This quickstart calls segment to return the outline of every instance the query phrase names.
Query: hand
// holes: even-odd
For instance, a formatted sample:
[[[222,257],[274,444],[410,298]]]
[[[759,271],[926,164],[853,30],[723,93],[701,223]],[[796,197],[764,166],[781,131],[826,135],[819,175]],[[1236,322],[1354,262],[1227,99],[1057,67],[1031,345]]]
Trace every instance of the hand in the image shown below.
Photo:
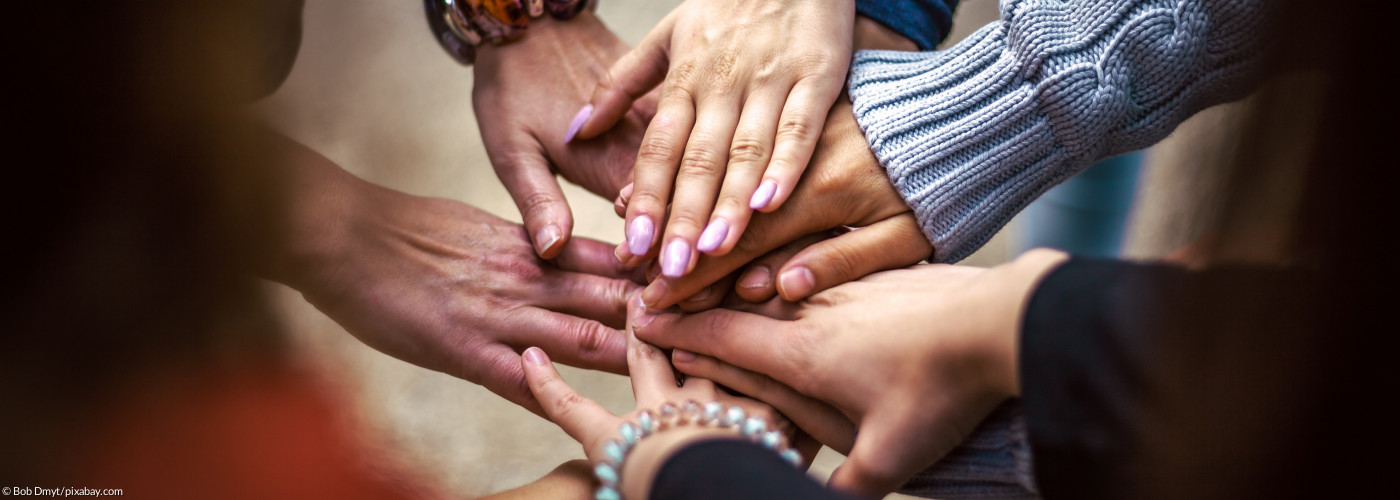
[[[854,12],[853,0],[712,0],[685,2],[664,19],[637,48],[619,61],[599,84],[589,106],[580,111],[579,138],[590,138],[614,126],[636,99],[665,81],[655,119],[650,124],[638,155],[626,226],[630,254],[640,256],[651,254],[670,203],[669,220],[665,223],[660,264],[663,276],[677,279],[694,267],[699,252],[723,255],[735,246],[747,226],[752,210],[773,211],[784,205],[810,160],[828,110],[840,93],[851,56]]]
[[[990,269],[932,264],[878,274],[819,293],[799,305],[776,303],[765,310],[779,319],[723,308],[690,315],[663,314],[632,319],[636,336],[659,347],[682,349],[702,355],[695,359],[714,364],[707,356],[769,376],[801,393],[831,404],[860,427],[847,461],[832,475],[830,485],[866,495],[884,495],[958,445],[998,403],[1019,393],[1016,358],[1019,322],[1026,302],[1039,279],[1066,258],[1062,252],[1035,249],[1012,263]],[[714,368],[696,370],[697,362],[675,355],[676,367],[684,373],[715,373]]]
[[[820,445],[800,435],[789,422],[770,407],[751,399],[730,395],[708,380],[689,376],[679,388],[671,365],[662,351],[637,339],[629,328],[627,332],[627,360],[637,409],[620,416],[611,413],[596,403],[581,396],[562,379],[543,350],[531,347],[524,352],[521,367],[537,400],[543,404],[546,414],[568,434],[583,446],[586,456],[595,463],[605,461],[605,442],[617,438],[619,426],[624,422],[636,422],[640,411],[650,410],[654,413],[666,402],[679,407],[689,400],[702,404],[717,400],[727,408],[736,405],[744,408],[747,415],[765,419],[772,428],[784,431],[790,442],[796,442],[808,461]],[[738,438],[734,430],[694,425],[678,425],[641,440],[629,455],[621,472],[623,493],[625,498],[645,498],[655,473],[670,454],[694,440],[709,438]],[[641,312],[639,301],[633,300],[633,316]]]
[[[310,302],[369,346],[402,360],[469,380],[537,413],[542,411],[527,388],[517,353],[528,346],[544,346],[569,365],[626,373],[624,335],[618,330],[625,320],[627,295],[638,287],[609,253],[611,245],[580,238],[563,247],[553,263],[536,258],[522,227],[455,201],[417,197],[371,185],[349,174],[315,153],[300,147],[291,169],[296,175],[285,255],[269,272],[270,277],[300,290]]]
[[[586,11],[565,22],[546,17],[533,19],[528,35],[517,42],[500,46],[482,45],[474,67],[473,102],[484,144],[497,175],[515,200],[539,257],[556,258],[572,234],[572,214],[553,174],[558,173],[566,179],[610,200],[628,180],[645,127],[655,109],[655,97],[645,97],[618,111],[619,125],[595,140],[566,144],[568,129],[558,116],[568,116],[584,103],[592,87],[611,64],[629,49],[590,12]]]
[[[927,258],[933,251],[903,199],[895,189],[872,153],[853,115],[849,101],[843,98],[831,109],[816,153],[804,178],[785,205],[776,211],[757,215],[729,254],[701,256],[692,273],[678,279],[659,277],[649,285],[642,297],[648,306],[657,309],[669,307],[705,289],[751,261],[803,237],[850,226],[863,228],[817,242],[797,252],[778,268],[779,261],[765,260],[767,267],[753,267],[738,279],[738,288],[774,289],[788,300],[798,300],[820,290],[882,270],[906,266]],[[629,266],[638,262],[624,243],[615,250]],[[763,295],[747,290],[746,296]]]

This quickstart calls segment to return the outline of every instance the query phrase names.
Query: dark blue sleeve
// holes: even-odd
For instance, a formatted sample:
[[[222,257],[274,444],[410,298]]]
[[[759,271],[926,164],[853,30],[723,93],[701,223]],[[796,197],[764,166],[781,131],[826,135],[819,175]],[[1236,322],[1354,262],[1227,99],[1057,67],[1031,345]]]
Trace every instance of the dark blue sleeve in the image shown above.
[[[960,0],[856,0],[856,13],[874,20],[908,38],[918,45],[920,50],[932,50],[946,37],[951,28],[953,12]]]

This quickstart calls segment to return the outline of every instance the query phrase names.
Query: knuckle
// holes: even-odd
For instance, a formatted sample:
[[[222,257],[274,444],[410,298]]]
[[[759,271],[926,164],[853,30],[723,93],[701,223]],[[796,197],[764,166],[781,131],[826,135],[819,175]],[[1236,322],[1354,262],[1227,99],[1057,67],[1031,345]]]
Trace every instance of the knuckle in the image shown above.
[[[696,213],[692,209],[673,206],[672,212],[668,222],[668,227],[672,228],[672,234],[676,234],[673,229],[699,229],[704,223],[704,216]]]
[[[757,163],[761,162],[767,158],[768,152],[765,142],[752,137],[741,137],[735,139],[729,151],[730,163]]]
[[[813,136],[814,130],[806,116],[799,115],[784,117],[780,123],[775,136],[779,141],[804,141]]]
[[[551,193],[539,191],[534,191],[524,194],[519,200],[519,204],[523,213],[533,213],[538,211],[551,209],[557,200]]]
[[[670,69],[667,75],[668,85],[671,90],[680,90],[688,94],[690,85],[692,84],[696,70],[695,64],[691,62],[683,62],[676,65]]]
[[[719,168],[714,148],[702,141],[692,141],[688,146],[679,166],[677,176],[679,178],[711,177],[719,174]]]
[[[732,50],[725,50],[713,60],[708,77],[711,88],[716,94],[721,95],[729,94],[735,90],[736,86],[737,60],[737,53]]]
[[[555,397],[552,403],[552,407],[557,418],[564,419],[586,401],[579,393],[572,391],[568,391]]]
[[[667,203],[665,199],[662,198],[650,190],[643,191],[641,190],[634,190],[634,194],[628,202],[629,207],[637,207],[639,211],[636,213],[647,214],[657,211]]]
[[[572,342],[577,349],[577,353],[582,357],[588,358],[601,353],[606,349],[612,336],[615,331],[595,321],[587,320],[576,324],[570,334]]]
[[[675,156],[676,149],[673,145],[672,135],[668,129],[660,128],[653,131],[643,142],[640,146],[637,153],[637,163],[642,164],[669,164]]]

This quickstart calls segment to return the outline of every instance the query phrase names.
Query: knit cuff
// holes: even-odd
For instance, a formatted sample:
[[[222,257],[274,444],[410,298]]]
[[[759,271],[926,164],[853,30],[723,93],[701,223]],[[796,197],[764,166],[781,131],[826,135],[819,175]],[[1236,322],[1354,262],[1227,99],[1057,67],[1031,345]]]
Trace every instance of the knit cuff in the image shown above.
[[[874,20],[914,42],[920,50],[931,50],[946,37],[951,28],[953,11],[959,0],[856,0],[855,6],[857,14]]]
[[[967,439],[932,466],[916,475],[899,489],[899,493],[943,500],[1012,499],[1032,499],[1039,498],[1034,472],[1032,449],[1021,400],[1012,400],[1002,404],[980,424]]]
[[[1006,24],[992,23],[949,50],[930,52],[859,51],[854,59],[848,86],[855,114],[875,153],[895,186],[913,210],[934,249],[935,262],[956,262],[970,255],[1031,200],[1072,173],[1060,167],[1067,152],[1056,142],[1048,119],[1032,97],[1038,91],[1019,74],[1018,62],[1008,49]],[[1073,80],[1053,84],[1075,85]]]
[[[1242,97],[1252,80],[1249,76],[1257,59],[1263,0],[1244,1],[1170,0],[1120,0],[1101,2],[1003,2],[1003,20],[989,24],[948,50],[929,52],[859,51],[853,61],[848,83],[855,115],[882,166],[915,214],[935,250],[934,260],[953,263],[971,254],[1041,193],[1100,159],[1148,146],[1169,134],[1179,122],[1207,106]]]

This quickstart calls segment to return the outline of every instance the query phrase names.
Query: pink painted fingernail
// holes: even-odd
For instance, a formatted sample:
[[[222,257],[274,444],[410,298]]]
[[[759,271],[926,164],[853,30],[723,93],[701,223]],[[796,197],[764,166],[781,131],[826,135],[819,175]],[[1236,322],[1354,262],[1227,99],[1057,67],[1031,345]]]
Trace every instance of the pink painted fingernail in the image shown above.
[[[544,364],[549,362],[548,358],[542,350],[536,347],[530,347],[523,352],[523,356],[526,361],[533,364]]]
[[[679,349],[673,349],[672,354],[673,360],[677,362],[690,362],[696,360],[696,355],[691,352]]]
[[[680,278],[684,273],[689,264],[691,253],[690,245],[682,239],[677,238],[671,241],[666,247],[661,259],[661,263],[662,275],[673,279]]]
[[[754,193],[749,204],[750,208],[754,210],[760,210],[767,206],[772,201],[777,189],[776,181],[771,180],[764,180]]]
[[[634,218],[630,224],[626,233],[627,238],[628,250],[635,256],[641,256],[646,255],[648,250],[651,246],[655,228],[654,224],[648,216],[643,215]]]
[[[729,226],[726,220],[722,218],[718,218],[711,222],[702,233],[697,244],[697,250],[707,253],[717,250],[727,237],[729,230]]]
[[[785,292],[785,298],[797,298],[804,297],[814,289],[815,285],[815,280],[811,271],[804,267],[797,267],[782,273],[779,278],[778,283],[780,289]]]
[[[587,122],[595,108],[590,104],[583,106],[575,116],[571,122],[567,131],[564,143],[568,145],[576,135]]]

